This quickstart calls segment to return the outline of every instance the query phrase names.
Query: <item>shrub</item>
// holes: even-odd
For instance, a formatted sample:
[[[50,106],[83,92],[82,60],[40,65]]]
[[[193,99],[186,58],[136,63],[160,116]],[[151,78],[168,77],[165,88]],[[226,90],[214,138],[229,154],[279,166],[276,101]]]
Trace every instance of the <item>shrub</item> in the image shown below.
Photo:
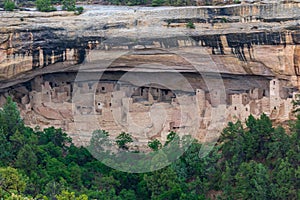
[[[227,23],[228,22],[227,18],[223,17],[221,19],[222,24],[223,23]]]
[[[191,21],[187,23],[186,26],[186,27],[191,29],[195,29],[195,26],[193,22]]]
[[[154,6],[160,6],[164,4],[166,2],[163,0],[153,0],[151,5]]]
[[[6,0],[4,4],[4,10],[7,11],[13,11],[15,8],[16,7],[14,2],[10,0]]]
[[[133,140],[130,134],[128,133],[123,132],[116,137],[116,142],[119,148],[124,150],[128,150],[130,148],[126,145],[129,145],[127,144],[133,142]]]
[[[78,15],[82,14],[84,9],[84,8],[80,6],[81,7],[76,7],[75,14]]]
[[[56,11],[56,8],[51,4],[51,0],[36,0],[35,5],[36,3],[37,10],[41,11],[42,12],[47,12]]]
[[[76,11],[76,7],[75,3],[76,5],[76,0],[63,0],[62,3],[62,10],[71,11]]]

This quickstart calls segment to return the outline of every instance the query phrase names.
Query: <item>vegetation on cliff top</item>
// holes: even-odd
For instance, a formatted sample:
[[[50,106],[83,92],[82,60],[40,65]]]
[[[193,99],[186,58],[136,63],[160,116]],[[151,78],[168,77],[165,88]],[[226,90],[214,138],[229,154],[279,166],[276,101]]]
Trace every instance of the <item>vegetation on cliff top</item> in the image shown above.
[[[35,0],[34,4],[32,5],[35,5],[38,11],[45,12],[50,12],[55,11],[57,10],[55,6],[56,5],[61,4],[62,6],[62,10],[69,11],[74,11],[75,14],[80,14],[83,12],[84,8],[80,6],[81,7],[77,7],[76,4],[76,0]],[[17,8],[17,4],[16,5],[15,1],[9,0],[5,0],[3,6],[4,10],[7,11],[12,11]],[[17,2],[21,5],[25,2],[22,1],[21,2]]]
[[[69,11],[74,11],[76,15],[77,14],[81,14],[83,11],[84,10],[83,7],[76,7],[76,0],[63,0],[60,2],[62,5],[62,10]],[[41,11],[42,12],[49,12],[58,10],[54,7],[54,6],[53,2],[50,0],[36,0],[35,5],[36,3],[37,10]]]
[[[36,2],[35,2],[37,10],[43,12],[47,12],[56,11],[56,8],[52,5],[51,0],[36,0]]]
[[[146,6],[201,6],[216,5],[237,4],[242,3],[238,0],[229,0],[225,1],[221,0],[205,0],[201,1],[183,0],[103,0],[105,1],[101,1],[100,4],[107,5],[118,5],[135,6],[139,5]],[[0,7],[2,4],[3,6],[6,1],[15,2],[21,7],[32,7],[36,5],[36,1],[34,0],[21,0],[17,1],[7,0],[0,0]],[[50,5],[59,5],[57,4],[64,6],[65,1],[66,2],[75,2],[75,0],[44,0],[50,2]],[[99,3],[99,2],[92,1],[79,0],[79,2],[87,4]],[[70,10],[68,8],[64,10],[75,11],[79,14],[82,9],[82,7],[78,7],[77,9],[73,8]],[[41,9],[43,10],[47,10],[43,12],[47,12],[54,11],[54,9],[48,7],[48,9]],[[12,10],[7,10],[10,11]]]
[[[16,105],[9,97],[7,102],[0,111],[0,198],[9,199],[24,199],[28,198],[43,199],[73,199],[77,200],[98,199],[128,200],[139,199],[166,199],[195,200],[212,198],[231,199],[300,199],[300,175],[300,115],[295,122],[291,123],[291,135],[287,135],[282,127],[273,127],[269,118],[263,114],[258,120],[251,116],[247,119],[245,127],[241,122],[231,123],[225,128],[218,143],[206,157],[202,158],[198,155],[202,145],[195,140],[181,157],[169,166],[154,172],[138,174],[121,172],[108,167],[91,156],[86,148],[75,146],[72,141],[62,130],[51,127],[43,130],[29,128],[24,125]],[[123,151],[130,151],[128,145],[132,140],[130,134],[122,133],[117,139],[118,143],[114,144]],[[171,131],[164,146],[168,146],[172,140],[181,140],[175,133]],[[163,146],[159,141],[155,140],[148,144],[155,152]],[[99,141],[99,134],[109,136],[106,131],[94,131],[92,140]]]
[[[200,6],[216,5],[235,4],[237,4],[242,3],[238,0],[230,0],[226,1],[220,0],[205,0],[201,1],[183,0],[105,0],[105,2],[115,5],[126,5],[131,6],[138,5],[157,6]]]
[[[16,7],[15,3],[11,0],[5,0],[4,5],[4,10],[7,11],[13,11]]]

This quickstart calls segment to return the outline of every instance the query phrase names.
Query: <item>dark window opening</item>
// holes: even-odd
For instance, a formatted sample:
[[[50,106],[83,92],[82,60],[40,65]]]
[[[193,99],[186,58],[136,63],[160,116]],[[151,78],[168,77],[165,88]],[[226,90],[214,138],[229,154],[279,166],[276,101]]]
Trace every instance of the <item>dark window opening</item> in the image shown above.
[[[89,89],[92,89],[92,83],[88,83]]]
[[[234,110],[237,110],[237,107],[235,105]]]

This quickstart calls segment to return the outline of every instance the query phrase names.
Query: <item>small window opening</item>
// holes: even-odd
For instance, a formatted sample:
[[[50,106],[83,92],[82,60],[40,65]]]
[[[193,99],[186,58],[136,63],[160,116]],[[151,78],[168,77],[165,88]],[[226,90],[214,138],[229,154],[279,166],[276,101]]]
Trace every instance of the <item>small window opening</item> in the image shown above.
[[[92,83],[88,83],[89,89],[92,89]]]

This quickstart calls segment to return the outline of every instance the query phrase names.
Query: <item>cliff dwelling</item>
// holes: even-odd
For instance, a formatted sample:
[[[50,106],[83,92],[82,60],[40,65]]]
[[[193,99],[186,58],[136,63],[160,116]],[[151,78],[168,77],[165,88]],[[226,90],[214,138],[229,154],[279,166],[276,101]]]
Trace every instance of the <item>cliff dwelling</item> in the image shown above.
[[[71,18],[67,15],[48,17],[37,13],[33,16],[23,14],[25,19],[14,29],[0,31],[0,104],[3,105],[7,96],[12,96],[17,103],[26,124],[34,128],[43,128],[51,126],[61,128],[69,134],[77,144],[84,144],[90,137],[93,130],[104,129],[114,136],[123,131],[131,133],[135,140],[143,143],[155,138],[164,141],[169,131],[187,131],[194,126],[193,137],[203,141],[207,140],[207,130],[221,131],[228,121],[244,120],[251,114],[256,117],[263,113],[278,121],[288,121],[292,116],[292,101],[295,97],[299,88],[300,39],[299,24],[289,16],[299,14],[299,7],[287,3],[274,6],[274,4],[229,6],[223,8],[217,7],[213,10],[203,7],[188,8],[187,13],[179,8],[167,8],[163,10],[147,11],[143,10],[133,13],[129,11],[117,13],[113,20],[107,15],[92,16],[98,20],[91,20],[89,13]],[[37,24],[32,30],[32,23],[28,18],[42,17],[45,21],[44,25]],[[8,26],[13,26],[15,17],[4,13]],[[185,24],[190,21],[195,24],[195,29],[188,29]],[[82,30],[75,29],[72,23],[78,23]],[[66,19],[65,24],[60,24]]]
[[[39,75],[28,81],[14,86],[2,92],[0,98],[2,105],[10,94],[19,105],[26,124],[34,128],[45,128],[51,126],[60,127],[70,135],[76,143],[81,145],[89,141],[92,131],[99,129],[108,130],[113,137],[123,131],[130,132],[137,141],[144,143],[155,138],[164,141],[169,131],[189,130],[185,128],[197,126],[197,131],[192,135],[200,140],[206,140],[207,129],[215,129],[220,131],[227,122],[239,120],[243,121],[251,114],[256,117],[263,113],[269,115],[271,119],[283,121],[290,119],[292,107],[292,99],[295,98],[296,90],[289,85],[289,81],[269,76],[265,76],[241,74],[229,74],[221,73],[219,77],[210,72],[191,72],[192,65],[176,54],[157,49],[141,49],[117,58],[102,74],[92,73],[83,69],[79,77],[78,72],[51,73]],[[156,66],[168,68],[175,63],[190,69],[185,72],[179,71],[156,71]],[[224,108],[223,118],[217,119],[215,113],[220,107]],[[124,71],[124,64],[127,68],[136,69],[133,71]],[[221,79],[224,89],[217,84]],[[180,83],[180,78],[185,79],[187,83]],[[123,70],[113,71],[121,65]],[[173,58],[169,63],[165,57]],[[147,67],[151,67],[151,71],[147,72]],[[155,57],[151,54],[155,51]],[[88,70],[90,65],[86,64]],[[165,80],[156,82],[154,80]]]

